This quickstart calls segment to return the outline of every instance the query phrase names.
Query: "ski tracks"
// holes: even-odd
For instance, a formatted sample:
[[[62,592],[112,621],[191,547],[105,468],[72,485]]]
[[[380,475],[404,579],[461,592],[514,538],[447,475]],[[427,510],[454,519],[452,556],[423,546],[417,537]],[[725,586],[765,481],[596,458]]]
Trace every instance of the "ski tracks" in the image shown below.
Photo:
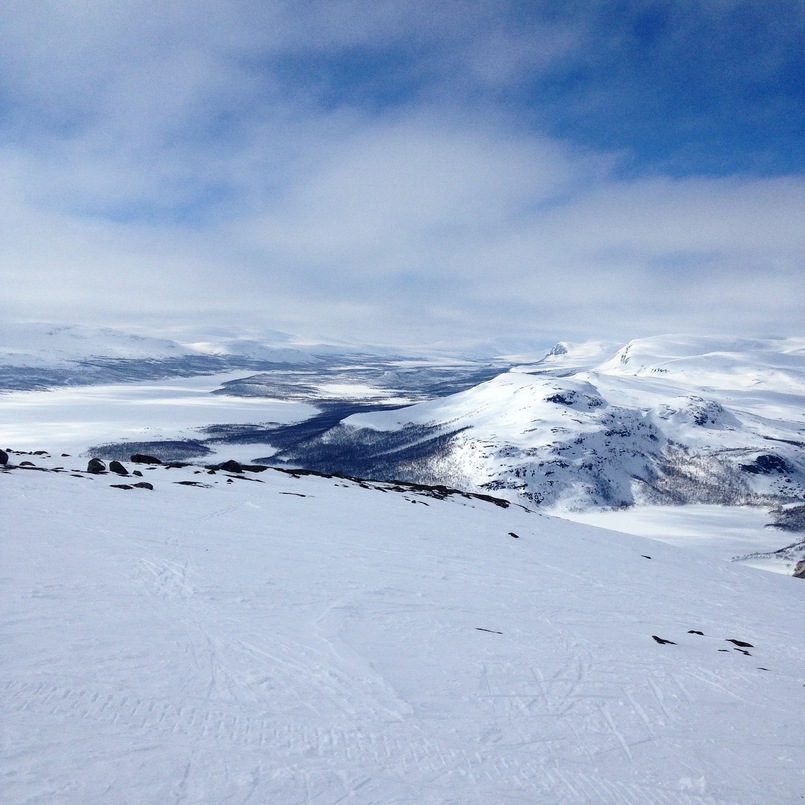
[[[273,713],[268,706],[255,707],[248,711],[239,703],[211,702],[200,699],[152,699],[133,692],[102,685],[76,686],[60,682],[10,681],[2,686],[4,709],[9,713],[27,714],[44,724],[72,720],[93,724],[114,725],[134,735],[151,736],[184,736],[189,740],[212,740],[221,747],[271,748],[308,757],[314,755],[326,756],[346,762],[362,755],[375,760],[408,759],[409,763],[426,763],[432,749],[420,736],[408,737],[392,727],[379,732],[376,724],[354,724],[345,719],[338,723],[319,718],[300,717],[298,713]]]
[[[548,724],[532,704],[530,722],[523,719],[510,725],[510,742],[485,742],[448,718],[433,724],[412,719],[383,721],[379,712],[314,713],[302,706],[280,713],[267,702],[246,707],[240,702],[212,701],[200,698],[150,698],[142,693],[101,684],[71,685],[64,681],[7,681],[0,690],[7,718],[33,719],[40,725],[81,722],[90,733],[98,727],[126,735],[131,745],[144,742],[174,746],[215,745],[233,767],[269,758],[273,767],[286,768],[293,778],[286,785],[303,786],[290,801],[328,803],[338,801],[338,790],[344,800],[364,803],[389,801],[389,791],[397,792],[394,801],[444,802],[460,780],[462,789],[468,782],[478,793],[478,802],[499,800],[504,790],[513,799],[573,804],[583,802],[619,805],[723,805],[725,800],[715,799],[692,784],[640,785],[638,768],[632,774],[625,767],[620,780],[586,771],[607,761],[606,735],[629,762],[635,759],[635,743],[625,732],[632,725],[615,718],[608,701],[596,700],[597,706],[582,710],[571,719],[560,719],[569,729],[555,741],[539,732]],[[580,756],[572,738],[574,730],[599,733],[602,749],[594,756]],[[579,671],[576,665],[570,671],[572,695],[580,696],[594,671]],[[497,694],[494,679],[488,680],[491,697]],[[560,681],[558,699],[569,689]],[[262,780],[264,794],[271,781]],[[638,717],[647,734],[651,729]]]
[[[195,591],[191,580],[193,573],[192,567],[188,561],[180,562],[174,561],[161,557],[152,556],[139,558],[137,569],[139,578],[150,590],[154,594],[163,598],[189,598]]]

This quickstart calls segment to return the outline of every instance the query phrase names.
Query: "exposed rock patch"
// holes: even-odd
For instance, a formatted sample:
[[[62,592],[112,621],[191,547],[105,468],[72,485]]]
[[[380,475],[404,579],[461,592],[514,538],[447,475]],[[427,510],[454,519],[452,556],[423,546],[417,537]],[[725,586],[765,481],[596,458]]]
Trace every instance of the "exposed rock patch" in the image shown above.
[[[234,460],[229,460],[225,462],[218,465],[217,469],[228,472],[239,474],[243,473],[243,466],[238,462]]]
[[[754,474],[770,475],[774,473],[785,474],[794,470],[785,460],[778,456],[773,454],[761,454],[756,458],[752,464],[741,465],[741,470],[747,473]]]
[[[156,465],[162,464],[161,459],[150,455],[137,453],[130,456],[130,460],[132,463]]]

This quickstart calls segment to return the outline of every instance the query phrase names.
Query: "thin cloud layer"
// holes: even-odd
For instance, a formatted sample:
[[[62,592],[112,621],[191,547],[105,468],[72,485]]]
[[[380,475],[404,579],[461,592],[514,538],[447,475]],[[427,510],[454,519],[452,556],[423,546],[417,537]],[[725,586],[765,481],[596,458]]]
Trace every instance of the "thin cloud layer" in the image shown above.
[[[400,3],[44,3],[11,5],[0,13],[0,211],[0,280],[8,316],[117,324],[238,324],[391,343],[465,342],[501,338],[627,337],[661,331],[794,333],[803,327],[805,184],[791,135],[802,90],[790,80],[803,63],[794,54],[804,18],[799,3],[769,3],[764,14],[748,3],[697,4],[682,2],[621,4],[612,21],[581,4],[520,4]],[[726,158],[714,146],[726,103],[734,104],[740,88],[746,98],[723,133]],[[687,91],[655,76],[687,52],[677,76],[699,84]],[[734,52],[728,71],[695,50],[709,34],[715,53]],[[618,109],[634,111],[617,132],[606,99]],[[645,117],[651,88],[656,92],[652,117]]]

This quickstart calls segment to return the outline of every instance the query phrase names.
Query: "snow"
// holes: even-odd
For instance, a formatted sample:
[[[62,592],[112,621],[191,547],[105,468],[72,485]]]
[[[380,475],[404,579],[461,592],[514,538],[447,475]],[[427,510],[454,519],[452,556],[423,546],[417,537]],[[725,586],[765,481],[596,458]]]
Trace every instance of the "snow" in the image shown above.
[[[0,593],[4,656],[0,678],[3,732],[0,771],[4,803],[186,803],[191,802],[322,803],[606,803],[610,805],[781,805],[799,801],[805,788],[803,702],[805,687],[801,581],[737,566],[688,550],[460,496],[443,500],[385,485],[266,471],[243,480],[224,473],[158,467],[141,471],[155,490],[110,488],[126,478],[18,469],[0,471],[3,518]],[[11,460],[81,471],[79,460],[12,455]],[[753,644],[746,656],[728,638]],[[179,485],[180,479],[207,483],[209,489]],[[51,447],[40,440],[25,449]]]
[[[771,339],[726,339],[684,336],[662,336],[635,340],[624,347],[610,360],[600,365],[599,370],[607,374],[644,375],[660,374],[668,379],[703,388],[730,390],[768,387],[802,395],[805,391],[805,338]]]
[[[289,364],[312,364],[318,362],[316,355],[352,351],[347,346],[341,347],[330,344],[303,343],[287,334],[275,331],[267,331],[248,337],[222,329],[216,333],[208,333],[204,339],[185,338],[178,340],[141,335],[117,328],[95,328],[77,325],[57,325],[42,323],[5,322],[0,325],[0,365],[25,367],[58,366],[63,364],[100,358],[126,360],[149,359],[155,360],[188,356],[226,356]]]
[[[711,482],[697,502],[713,502],[721,487],[726,488],[723,503],[729,499],[786,500],[802,497],[805,482],[805,339],[726,340],[673,336],[635,340],[604,362],[591,363],[601,356],[602,344],[563,346],[537,364],[520,366],[463,392],[398,410],[356,414],[344,421],[352,427],[394,432],[410,424],[431,426],[453,434],[448,455],[438,458],[450,483],[495,490],[514,499],[567,508],[609,507],[656,501],[650,496],[691,497],[698,487],[688,479],[698,474]],[[758,455],[771,453],[787,466],[786,473],[745,472]],[[670,479],[667,487],[658,492],[656,478]]]
[[[556,512],[561,516],[571,521],[655,539],[668,544],[699,551],[710,557],[730,561],[747,554],[774,551],[794,539],[795,535],[766,527],[772,518],[765,511],[753,508],[695,504],[676,506],[640,506],[627,509],[579,512]],[[790,561],[753,558],[740,560],[746,565],[789,575],[794,571]]]
[[[206,354],[225,356],[238,356],[278,363],[290,363],[294,364],[317,363],[317,358],[305,351],[292,347],[285,347],[269,345],[253,338],[221,338],[215,341],[206,341],[192,342],[185,344],[188,349]]]
[[[17,366],[33,366],[52,365],[68,361],[86,360],[95,357],[136,359],[141,358],[172,358],[195,352],[191,348],[183,346],[172,340],[147,337],[109,328],[100,329],[74,325],[51,325],[35,323],[26,324],[5,322],[0,325],[0,365]]]
[[[457,360],[455,350],[416,347],[394,348],[377,345],[373,346],[329,338],[303,338],[279,331],[264,329],[246,331],[226,327],[206,328],[203,332],[180,327],[166,330],[163,338],[117,328],[97,328],[81,325],[7,321],[0,323],[0,366],[27,367],[54,367],[76,362],[98,359],[129,360],[155,360],[196,356],[241,358],[279,364],[316,365],[328,357],[371,355],[375,359],[398,360],[402,353],[419,362]]]
[[[286,423],[304,420],[318,412],[312,405],[264,398],[248,398],[209,393],[226,381],[244,377],[243,371],[158,381],[57,388],[49,391],[6,392],[0,398],[3,414],[0,424],[0,445],[46,443],[53,452],[82,452],[92,445],[110,441],[198,438],[197,429],[213,424]],[[265,456],[267,448],[263,445],[257,452]]]

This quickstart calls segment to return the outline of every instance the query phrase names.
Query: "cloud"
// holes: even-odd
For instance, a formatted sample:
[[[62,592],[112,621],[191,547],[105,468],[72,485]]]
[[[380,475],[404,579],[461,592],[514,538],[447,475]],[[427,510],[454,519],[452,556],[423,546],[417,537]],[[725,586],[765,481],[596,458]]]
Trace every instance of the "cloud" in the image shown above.
[[[652,80],[658,97],[702,103],[705,95],[668,89],[670,81],[700,79],[707,92],[733,99],[738,86],[755,90],[792,72],[791,35],[780,29],[781,3],[759,18],[746,3],[624,3],[613,22],[587,4],[398,3],[316,2],[13,3],[0,12],[0,214],[0,280],[8,315],[56,319],[88,317],[107,324],[186,319],[210,323],[228,319],[309,334],[329,333],[386,342],[511,337],[631,336],[663,330],[792,332],[803,316],[805,178],[778,159],[751,161],[743,171],[690,169],[689,153],[701,145],[680,137],[652,163],[641,150],[660,130],[699,129],[686,112],[677,120],[645,118]],[[778,32],[775,47],[732,67],[727,87],[712,69],[697,75],[703,58],[680,64],[687,51],[713,37],[713,51],[738,57]],[[634,112],[621,128],[640,135],[618,142],[611,121],[631,104]],[[770,131],[767,149],[787,152]],[[741,35],[739,22],[763,22]],[[752,118],[754,103],[734,114]],[[593,134],[575,136],[581,120]]]

